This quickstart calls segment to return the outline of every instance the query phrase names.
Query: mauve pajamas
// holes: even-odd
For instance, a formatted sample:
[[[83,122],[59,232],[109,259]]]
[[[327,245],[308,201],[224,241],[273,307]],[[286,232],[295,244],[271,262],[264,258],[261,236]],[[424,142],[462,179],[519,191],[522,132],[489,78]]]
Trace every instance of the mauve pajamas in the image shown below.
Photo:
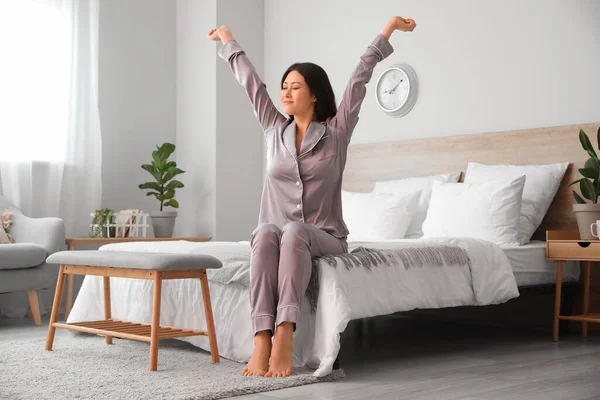
[[[341,198],[343,172],[347,157],[347,150],[366,92],[366,87],[378,62],[392,54],[393,48],[387,39],[380,33],[366,49],[351,76],[336,115],[324,121],[312,121],[307,129],[299,151],[296,148],[296,123],[279,112],[270,99],[266,87],[236,39],[225,43],[219,50],[219,56],[228,62],[235,77],[246,91],[265,136],[267,152],[267,166],[262,196],[258,227],[251,235],[251,279],[250,298],[254,331],[273,330],[283,322],[296,323],[301,303],[310,279],[312,257],[347,252],[347,236],[349,232],[343,220]]]

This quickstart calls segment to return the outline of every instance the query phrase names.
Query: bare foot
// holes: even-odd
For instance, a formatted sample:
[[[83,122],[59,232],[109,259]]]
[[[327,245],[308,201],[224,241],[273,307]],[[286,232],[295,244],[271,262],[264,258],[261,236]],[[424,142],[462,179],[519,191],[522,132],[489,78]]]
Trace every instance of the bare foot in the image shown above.
[[[273,343],[273,349],[271,355],[270,365],[265,377],[286,377],[291,375],[293,367],[292,355],[293,333],[294,324],[286,322],[278,326],[275,333]]]
[[[254,338],[254,349],[251,358],[243,371],[243,376],[263,376],[267,373],[269,364],[269,357],[270,359],[272,345],[271,340],[271,331],[259,331]]]

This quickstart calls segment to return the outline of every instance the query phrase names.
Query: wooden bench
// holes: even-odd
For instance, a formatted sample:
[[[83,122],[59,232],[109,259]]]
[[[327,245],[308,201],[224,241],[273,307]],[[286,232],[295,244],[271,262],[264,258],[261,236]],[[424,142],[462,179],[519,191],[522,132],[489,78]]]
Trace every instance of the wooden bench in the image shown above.
[[[48,257],[47,262],[60,265],[45,350],[52,351],[56,327],[106,336],[106,344],[112,344],[112,336],[141,341],[150,342],[150,371],[156,371],[158,360],[158,340],[201,335],[208,336],[212,360],[215,363],[219,362],[219,356],[208,283],[206,269],[219,268],[223,265],[217,258],[208,255],[118,251],[64,251],[55,253]],[[207,327],[206,331],[160,326],[160,312],[162,281],[166,279],[187,279],[199,277],[202,294]],[[91,275],[104,277],[104,302],[105,320],[73,323],[58,323],[58,317],[65,276],[70,275]],[[146,279],[154,281],[152,316],[151,324],[136,323],[112,319],[110,296],[110,277]]]

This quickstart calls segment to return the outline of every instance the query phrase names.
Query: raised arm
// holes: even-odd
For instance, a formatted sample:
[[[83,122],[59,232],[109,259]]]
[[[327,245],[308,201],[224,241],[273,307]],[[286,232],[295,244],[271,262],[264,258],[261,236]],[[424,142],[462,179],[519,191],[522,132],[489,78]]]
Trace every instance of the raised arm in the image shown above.
[[[255,115],[261,125],[264,132],[270,129],[276,125],[286,120],[285,116],[277,110],[269,96],[264,83],[256,71],[253,65],[242,48],[234,38],[227,26],[224,25],[217,29],[212,29],[208,34],[208,38],[212,40],[221,40],[223,45],[219,50],[218,55],[229,63],[231,69],[238,82],[244,87],[253,107]]]
[[[366,94],[366,84],[370,81],[374,69],[377,63],[388,57],[394,51],[389,41],[390,36],[395,30],[408,31],[412,31],[416,26],[414,20],[400,17],[393,17],[385,26],[383,30],[379,33],[360,58],[359,62],[352,74],[344,92],[342,99],[337,112],[330,122],[332,126],[347,134],[349,139],[359,119],[359,114],[361,106]]]

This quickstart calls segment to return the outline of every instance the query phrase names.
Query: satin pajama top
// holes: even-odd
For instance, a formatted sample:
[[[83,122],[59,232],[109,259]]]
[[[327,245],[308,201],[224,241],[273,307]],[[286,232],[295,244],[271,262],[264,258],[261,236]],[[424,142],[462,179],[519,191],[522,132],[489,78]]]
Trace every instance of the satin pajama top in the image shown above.
[[[375,65],[393,53],[393,48],[385,36],[378,34],[362,55],[348,82],[336,115],[322,122],[314,121],[309,124],[298,155],[296,149],[296,124],[292,119],[284,116],[277,110],[269,96],[266,87],[242,48],[236,40],[229,41],[219,49],[218,56],[227,61],[236,79],[244,88],[252,104],[255,115],[265,134],[267,164],[259,217],[259,225],[267,223],[277,225],[281,230],[288,222],[302,222],[311,224],[340,239],[346,239],[349,232],[343,219],[341,199],[342,177],[347,157],[347,150],[353,130],[358,122],[360,108],[366,93],[366,85],[371,78]]]

